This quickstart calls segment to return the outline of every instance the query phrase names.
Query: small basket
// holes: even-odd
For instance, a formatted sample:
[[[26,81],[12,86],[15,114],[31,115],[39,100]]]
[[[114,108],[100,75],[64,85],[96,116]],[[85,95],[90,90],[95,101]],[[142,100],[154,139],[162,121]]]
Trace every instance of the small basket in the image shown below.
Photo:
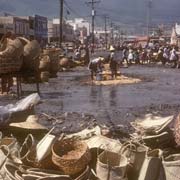
[[[52,147],[52,162],[62,171],[67,175],[75,175],[79,173],[84,169],[86,168],[89,163],[91,159],[91,155],[87,144],[81,141],[79,141],[71,139],[65,139],[67,140],[57,141],[56,141],[54,145]]]

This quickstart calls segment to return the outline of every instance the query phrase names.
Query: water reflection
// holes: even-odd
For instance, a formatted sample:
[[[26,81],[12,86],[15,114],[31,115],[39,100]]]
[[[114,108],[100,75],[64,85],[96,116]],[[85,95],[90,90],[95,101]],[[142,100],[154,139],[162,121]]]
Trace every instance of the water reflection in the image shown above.
[[[103,99],[102,90],[102,86],[91,86],[90,94],[89,99],[91,104],[92,103],[94,106],[96,104],[100,109],[102,106],[102,97]]]
[[[117,105],[117,88],[115,87],[111,87],[113,88],[110,88],[109,96],[110,106],[112,107],[116,107]]]

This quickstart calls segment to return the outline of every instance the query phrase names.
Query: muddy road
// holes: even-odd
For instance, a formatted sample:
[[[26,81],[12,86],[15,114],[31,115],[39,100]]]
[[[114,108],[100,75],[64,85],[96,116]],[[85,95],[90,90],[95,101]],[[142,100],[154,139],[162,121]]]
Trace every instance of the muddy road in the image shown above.
[[[121,69],[122,74],[131,78],[137,78],[141,80],[141,82],[130,84],[124,84],[105,86],[98,86],[90,83],[88,84],[85,82],[90,82],[89,71],[85,68],[78,68],[74,69],[70,72],[59,73],[57,79],[51,79],[48,83],[40,85],[41,95],[43,103],[37,106],[36,109],[37,114],[46,113],[58,117],[63,115],[65,122],[58,127],[71,131],[77,131],[91,124],[102,124],[118,126],[119,125],[123,125],[125,130],[131,131],[131,128],[129,122],[142,118],[147,114],[151,113],[155,115],[159,115],[163,116],[175,114],[180,110],[180,69],[175,69],[160,67],[132,66],[132,67]],[[17,101],[11,96],[0,96],[0,106]],[[23,85],[23,89],[27,95],[35,90],[35,85]]]

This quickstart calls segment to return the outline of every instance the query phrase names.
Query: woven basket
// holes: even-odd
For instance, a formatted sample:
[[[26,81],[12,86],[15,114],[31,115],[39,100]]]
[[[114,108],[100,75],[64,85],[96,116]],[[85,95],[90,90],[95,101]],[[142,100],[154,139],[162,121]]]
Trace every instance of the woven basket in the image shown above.
[[[48,71],[43,71],[45,72],[41,72],[40,76],[41,82],[48,82],[49,81],[49,77],[50,75]]]
[[[26,70],[31,70],[33,71],[38,69],[39,65],[39,61],[40,61],[39,57],[41,52],[41,49],[39,43],[35,40],[34,40],[30,42],[24,46],[24,52],[23,65],[23,69]]]
[[[49,71],[50,67],[50,59],[48,55],[43,55],[40,57],[41,61],[40,59],[39,70],[42,71]]]
[[[22,58],[10,58],[0,57],[0,74],[4,74],[9,73],[17,72],[21,69],[23,61]]]
[[[3,54],[0,57],[0,73],[2,74],[7,73],[11,73],[19,71],[22,65],[23,61],[21,57],[22,57],[23,51],[23,45],[19,39],[14,39],[16,40],[10,40],[7,45],[4,51],[0,52]]]
[[[60,51],[61,53],[60,49],[54,48],[50,48],[52,49],[44,49],[43,51],[43,55],[48,55],[50,59],[50,73],[53,75],[51,76],[56,76],[56,75],[60,68],[59,65],[59,61]]]
[[[84,169],[86,168],[90,161],[91,157],[91,155],[88,147],[87,144],[81,141],[77,141],[72,139],[65,139],[67,140],[57,141],[56,141],[52,148],[52,160],[55,165],[59,167],[58,168],[66,174],[69,175],[75,175],[79,173]]]

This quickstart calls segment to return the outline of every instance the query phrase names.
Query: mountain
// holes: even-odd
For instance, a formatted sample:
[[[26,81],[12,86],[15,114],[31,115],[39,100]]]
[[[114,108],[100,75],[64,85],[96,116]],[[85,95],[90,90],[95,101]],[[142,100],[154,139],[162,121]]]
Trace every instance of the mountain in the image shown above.
[[[108,14],[112,20],[124,23],[128,23],[133,24],[141,23],[146,24],[147,6],[147,0],[101,0],[101,2],[96,5],[97,14]],[[57,17],[59,16],[59,0],[0,0],[0,12],[8,12],[19,15],[31,15],[38,14],[46,16],[50,18]],[[174,23],[180,21],[179,6],[180,8],[180,0],[153,0],[151,15],[152,23]],[[70,17],[68,14],[68,18],[75,17],[84,17],[88,18],[91,13],[91,9],[84,3],[89,0],[65,0],[65,17],[66,16],[67,9],[70,13]]]

